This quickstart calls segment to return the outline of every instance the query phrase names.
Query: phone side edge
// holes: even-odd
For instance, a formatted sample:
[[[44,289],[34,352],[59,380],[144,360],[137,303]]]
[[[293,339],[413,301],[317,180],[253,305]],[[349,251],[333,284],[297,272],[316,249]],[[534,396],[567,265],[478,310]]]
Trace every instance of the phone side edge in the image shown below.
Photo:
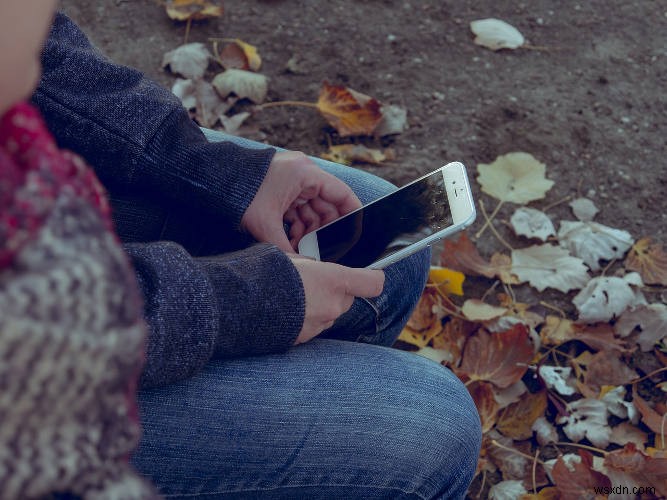
[[[476,211],[471,188],[465,166],[460,162],[451,162],[443,167],[442,173],[448,200],[449,207],[452,214],[453,226],[459,226],[462,224],[469,226],[476,219]]]
[[[318,240],[317,235],[317,231],[313,231],[309,233],[304,235],[299,242],[298,247],[298,254],[308,257],[313,258],[318,261],[321,260],[320,256]]]

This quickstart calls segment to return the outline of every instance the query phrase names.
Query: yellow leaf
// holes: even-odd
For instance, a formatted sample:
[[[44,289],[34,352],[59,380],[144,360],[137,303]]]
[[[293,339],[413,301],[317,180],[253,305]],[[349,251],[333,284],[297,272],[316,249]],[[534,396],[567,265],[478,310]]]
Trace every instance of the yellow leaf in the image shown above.
[[[542,391],[537,393],[525,395],[517,402],[504,409],[500,416],[496,427],[500,432],[506,436],[516,440],[522,440],[531,438],[533,434],[532,427],[534,423],[539,417],[544,415],[547,407],[547,398],[546,391]]]
[[[256,47],[237,38],[233,39],[222,38],[224,39],[215,39],[214,44],[214,50],[218,53],[217,45],[217,41],[232,42],[224,47],[219,53],[219,60],[226,69],[235,68],[245,70],[258,71],[261,66],[262,61],[260,56]]]
[[[166,0],[165,4],[166,12],[171,19],[179,21],[198,20],[209,18],[222,16],[223,12],[223,7],[213,0]]]
[[[429,273],[429,282],[433,283],[440,291],[446,294],[463,295],[463,290],[462,285],[465,279],[465,275],[458,271],[438,266],[431,266]]]
[[[338,132],[342,137],[354,135],[371,135],[373,131],[382,118],[380,103],[375,99],[356,92],[346,87],[331,85],[324,81],[316,106],[323,116]]]
[[[387,160],[391,160],[395,158],[395,153],[393,149],[388,148],[383,150],[368,148],[366,146],[354,144],[345,144],[341,145],[330,146],[329,151],[321,155],[322,158],[338,163],[349,165],[355,162],[360,162],[378,165]]]
[[[625,262],[626,269],[639,272],[644,283],[667,286],[667,254],[663,248],[659,243],[652,242],[651,238],[642,238],[633,245],[629,252]]]
[[[261,66],[261,58],[256,47],[243,41],[239,39],[235,39],[234,41],[243,51],[247,59],[249,69],[253,71],[258,71]]]

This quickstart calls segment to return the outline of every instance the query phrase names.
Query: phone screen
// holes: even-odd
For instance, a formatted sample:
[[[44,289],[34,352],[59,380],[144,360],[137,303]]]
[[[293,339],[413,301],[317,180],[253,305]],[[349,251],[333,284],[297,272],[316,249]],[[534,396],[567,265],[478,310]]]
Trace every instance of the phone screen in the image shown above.
[[[442,170],[437,170],[430,175],[341,218],[316,231],[321,261],[335,262],[350,267],[365,267],[453,224],[444,182]]]

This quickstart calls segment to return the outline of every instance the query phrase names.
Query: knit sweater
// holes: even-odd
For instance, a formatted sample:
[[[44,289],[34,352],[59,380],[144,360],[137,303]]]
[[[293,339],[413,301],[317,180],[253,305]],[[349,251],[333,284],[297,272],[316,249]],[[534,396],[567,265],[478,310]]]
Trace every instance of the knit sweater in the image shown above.
[[[149,328],[146,365],[140,381],[143,387],[164,385],[194,374],[213,358],[226,358],[284,351],[293,344],[303,324],[306,300],[298,272],[287,256],[273,245],[257,244],[239,230],[240,220],[263,180],[275,150],[251,150],[229,143],[209,143],[175,96],[134,69],[116,65],[101,54],[73,22],[60,12],[56,17],[42,56],[44,75],[33,97],[59,145],[79,153],[91,164],[110,195],[116,229],[132,261],[145,302],[145,315]]]

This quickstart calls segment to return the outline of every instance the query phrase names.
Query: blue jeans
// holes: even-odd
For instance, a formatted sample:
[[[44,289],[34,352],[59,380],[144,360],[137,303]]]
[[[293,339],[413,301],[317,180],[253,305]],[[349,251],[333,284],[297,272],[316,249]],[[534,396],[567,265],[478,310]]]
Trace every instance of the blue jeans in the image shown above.
[[[182,498],[343,498],[463,498],[476,467],[482,434],[476,409],[464,385],[448,370],[430,360],[388,347],[394,343],[422,292],[430,262],[430,251],[423,251],[386,268],[385,290],[375,299],[356,299],[351,309],[318,338],[290,349],[288,353],[210,362],[205,369],[193,377],[170,386],[139,392],[139,406],[144,435],[132,460],[137,470],[150,478],[164,496]],[[320,166],[348,183],[364,204],[396,188],[371,174],[317,159]],[[253,148],[266,146],[206,130],[209,140],[231,140]]]

